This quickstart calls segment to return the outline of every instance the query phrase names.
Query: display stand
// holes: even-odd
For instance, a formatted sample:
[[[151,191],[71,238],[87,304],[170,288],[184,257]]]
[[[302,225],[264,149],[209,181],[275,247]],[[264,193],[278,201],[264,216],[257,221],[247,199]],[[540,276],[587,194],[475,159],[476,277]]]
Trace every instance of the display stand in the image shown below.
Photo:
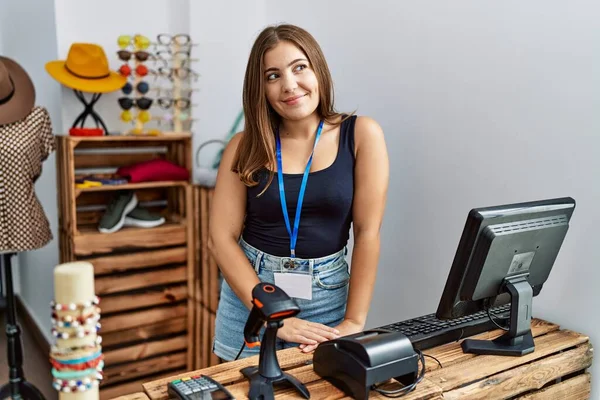
[[[180,117],[180,108],[175,106],[175,100],[173,103],[173,131],[176,133],[180,133],[183,131],[182,126],[182,122],[179,117]],[[173,82],[173,99],[178,99],[181,95],[181,80],[175,72],[172,72]],[[181,66],[181,62],[180,58],[175,56],[173,59],[172,71],[178,70]],[[173,46],[173,55],[178,54],[178,51],[180,51],[181,47],[176,41]],[[191,110],[191,104],[190,107]]]
[[[14,400],[26,399],[27,400],[44,400],[45,398],[39,390],[25,379],[22,365],[23,363],[23,351],[21,337],[21,330],[16,319],[16,314],[15,299],[13,285],[11,256],[12,258],[15,254],[13,253],[0,254],[0,265],[6,281],[6,293],[7,309],[6,316],[7,354],[9,370],[9,382],[0,387],[0,399],[12,398]]]
[[[118,42],[121,51],[125,51],[130,54],[130,58],[120,58],[124,63],[118,71],[127,79],[127,83],[131,85],[131,92],[124,92],[125,96],[132,100],[132,105],[128,108],[123,107],[123,112],[121,118],[122,121],[133,124],[133,128],[123,131],[122,135],[155,135],[158,133],[153,130],[144,131],[145,124],[151,120],[150,112],[149,110],[152,105],[152,98],[148,106],[143,108],[139,107],[138,101],[145,97],[146,91],[140,92],[138,86],[144,79],[148,72],[145,63],[148,57],[148,55],[138,57],[138,53],[145,53],[150,43],[146,43],[141,39],[146,37],[144,36],[137,34],[133,36],[133,41],[127,44]],[[133,109],[137,109],[137,113],[133,115]],[[131,66],[130,60],[134,60]],[[129,80],[130,75],[133,79]],[[123,115],[129,115],[124,118]]]
[[[95,296],[94,273],[94,267],[90,262],[77,262],[63,263],[54,268],[54,289],[56,301],[51,302],[52,310],[53,335],[57,340],[50,353],[50,360],[52,364],[53,386],[58,392],[58,400],[99,400],[99,384],[103,377],[103,357],[101,344],[101,338],[98,333],[100,328],[100,318],[99,299]]]
[[[191,48],[196,45],[190,41],[186,43],[180,43],[177,39],[173,39],[169,44],[159,41],[158,45],[167,47],[168,51],[172,56],[168,64],[169,60],[159,57],[158,59],[164,62],[164,71],[168,71],[168,74],[159,71],[158,76],[169,78],[172,86],[168,89],[171,93],[171,105],[161,107],[166,109],[172,107],[173,111],[169,120],[163,115],[155,117],[156,120],[170,122],[172,128],[164,134],[189,134],[192,126],[184,123],[193,121],[191,111],[193,106],[191,97],[192,93],[195,89],[184,86],[184,81],[189,80],[198,74],[191,69],[191,63],[198,60],[191,58]],[[183,109],[178,104],[178,99],[185,99],[189,101],[188,106]],[[190,93],[187,97],[182,96],[185,93]],[[187,69],[187,74],[180,73]],[[173,38],[175,38],[180,35],[174,35]],[[182,113],[186,112],[187,116]]]
[[[150,110],[143,110],[138,107],[136,102],[135,106],[138,110],[138,114],[134,118],[134,129],[129,133],[138,134],[144,134],[144,124],[150,120],[142,120],[139,114],[145,111],[149,114]],[[135,93],[133,97],[134,97],[136,101],[145,96],[142,94],[136,89],[138,84],[144,80],[144,78],[138,74],[134,74],[134,79],[131,83],[134,88],[132,94]],[[145,63],[134,57],[134,67],[131,71],[136,71],[139,66]],[[137,48],[136,51],[140,51]]]
[[[72,126],[72,128],[76,128],[80,124],[80,128],[84,128],[84,125],[87,118],[89,116],[93,119],[95,123],[97,128],[103,127],[102,128],[107,136],[109,134],[108,130],[105,124],[97,112],[93,108],[96,103],[102,95],[101,93],[93,93],[90,101],[88,102],[85,98],[83,92],[74,89],[75,96],[83,103],[84,107],[84,111],[77,117]]]
[[[0,310],[5,310],[7,306],[7,303],[6,294],[3,288],[4,288],[3,282],[5,279],[0,270]]]
[[[533,352],[535,348],[534,342],[531,330],[531,310],[532,306],[533,290],[527,279],[528,273],[517,276],[506,278],[504,285],[506,291],[510,294],[511,300],[510,322],[508,332],[501,336],[493,340],[465,339],[462,343],[462,347],[465,353],[469,353],[485,355],[522,356]]]

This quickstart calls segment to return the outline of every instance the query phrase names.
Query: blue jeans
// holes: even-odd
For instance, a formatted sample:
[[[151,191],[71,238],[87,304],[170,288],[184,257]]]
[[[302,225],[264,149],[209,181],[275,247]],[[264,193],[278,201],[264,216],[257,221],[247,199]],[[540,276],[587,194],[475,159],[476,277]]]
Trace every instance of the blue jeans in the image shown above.
[[[350,276],[346,257],[347,249],[343,249],[334,254],[320,258],[312,259],[295,258],[294,261],[297,266],[294,270],[285,269],[284,265],[290,257],[278,257],[262,252],[240,239],[240,245],[257,274],[261,282],[274,283],[274,272],[312,274],[312,300],[294,298],[301,310],[297,318],[323,324],[332,327],[337,325],[343,321],[345,315],[348,292],[348,285]],[[221,285],[220,298],[216,317],[215,336],[213,340],[213,352],[222,359],[228,361],[235,359],[244,342],[243,330],[250,312],[239,299],[224,279]],[[242,358],[260,354],[260,348],[246,348],[239,357]],[[298,343],[291,343],[278,339],[277,344],[278,349],[298,346]]]

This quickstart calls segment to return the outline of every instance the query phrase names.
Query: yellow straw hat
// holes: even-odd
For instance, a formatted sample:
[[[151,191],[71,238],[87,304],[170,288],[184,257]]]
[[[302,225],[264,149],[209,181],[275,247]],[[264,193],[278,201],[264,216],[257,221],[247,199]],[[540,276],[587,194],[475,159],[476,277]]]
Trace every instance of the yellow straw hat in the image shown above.
[[[66,60],[61,60],[48,62],[45,66],[48,73],[56,80],[63,85],[73,89],[91,93],[103,93],[116,91],[125,85],[127,78],[116,72],[110,70],[108,60],[102,47],[96,44],[84,43],[72,43]]]

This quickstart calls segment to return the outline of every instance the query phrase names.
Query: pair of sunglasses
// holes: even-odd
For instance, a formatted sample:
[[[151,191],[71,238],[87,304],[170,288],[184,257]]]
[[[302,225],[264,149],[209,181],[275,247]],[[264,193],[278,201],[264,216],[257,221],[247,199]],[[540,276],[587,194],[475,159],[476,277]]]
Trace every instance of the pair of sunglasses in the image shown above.
[[[146,123],[150,121],[151,119],[151,115],[149,111],[143,110],[145,111],[141,111],[137,114],[136,119],[142,123]],[[134,120],[133,113],[129,110],[124,110],[121,114],[121,120],[125,122],[130,122]]]
[[[154,90],[157,92],[157,96],[161,98],[161,94],[165,97],[169,97],[176,90],[172,87],[168,87],[154,86],[152,90]],[[183,94],[184,93],[188,93],[191,95],[192,92],[200,91],[196,88],[185,87],[181,87],[183,88],[179,88],[179,92]]]
[[[162,67],[158,67],[158,75],[163,76],[172,80],[175,75],[180,79],[185,79],[192,75],[196,80],[199,76],[199,74],[192,70],[188,67],[170,68]]]
[[[191,57],[191,48],[187,48],[189,49],[178,50],[174,52],[170,49],[166,50],[160,50],[156,53],[156,57],[164,60],[176,57],[177,56],[186,56],[187,58]],[[165,58],[165,56],[169,56],[169,58]]]
[[[173,35],[164,33],[157,35],[157,40],[159,44],[164,45],[178,44],[179,45],[188,45],[191,41],[191,37],[187,34],[177,34]]]
[[[161,97],[156,100],[161,108],[166,109],[171,108],[169,107],[174,106],[177,108],[181,110],[186,109],[190,107],[191,103],[190,99],[186,98],[176,98],[178,99],[163,97]]]
[[[137,99],[126,97],[122,97],[117,100],[122,109],[126,110],[130,110],[134,106],[142,110],[146,110],[150,108],[154,100],[146,97],[137,98]]]
[[[134,71],[137,76],[141,77],[146,76],[149,72],[148,68],[144,65],[141,64],[136,66],[134,70],[127,64],[123,64],[119,69],[119,73],[123,76],[127,77],[131,75]]]
[[[148,59],[152,57],[152,54],[146,51],[135,51],[121,50],[117,52],[119,59],[126,62],[130,60],[131,60],[134,56],[137,61],[144,62],[148,60]]]
[[[132,37],[131,35],[120,35],[117,40],[118,45],[122,50],[133,44],[134,48],[141,50],[146,50],[150,45],[151,43],[148,37],[141,35],[137,34]]]
[[[136,91],[142,94],[145,94],[149,92],[149,85],[148,83],[144,81],[139,81],[135,87]],[[131,94],[134,88],[132,84],[128,81],[122,88],[122,92],[127,95]]]

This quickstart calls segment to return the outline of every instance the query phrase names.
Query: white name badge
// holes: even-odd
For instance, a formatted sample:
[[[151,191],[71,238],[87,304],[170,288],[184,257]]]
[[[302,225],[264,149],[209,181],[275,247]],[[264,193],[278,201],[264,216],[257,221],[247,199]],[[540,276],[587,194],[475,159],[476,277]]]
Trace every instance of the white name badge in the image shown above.
[[[294,273],[274,273],[275,286],[277,286],[287,293],[291,297],[312,300],[312,275],[308,274]]]

